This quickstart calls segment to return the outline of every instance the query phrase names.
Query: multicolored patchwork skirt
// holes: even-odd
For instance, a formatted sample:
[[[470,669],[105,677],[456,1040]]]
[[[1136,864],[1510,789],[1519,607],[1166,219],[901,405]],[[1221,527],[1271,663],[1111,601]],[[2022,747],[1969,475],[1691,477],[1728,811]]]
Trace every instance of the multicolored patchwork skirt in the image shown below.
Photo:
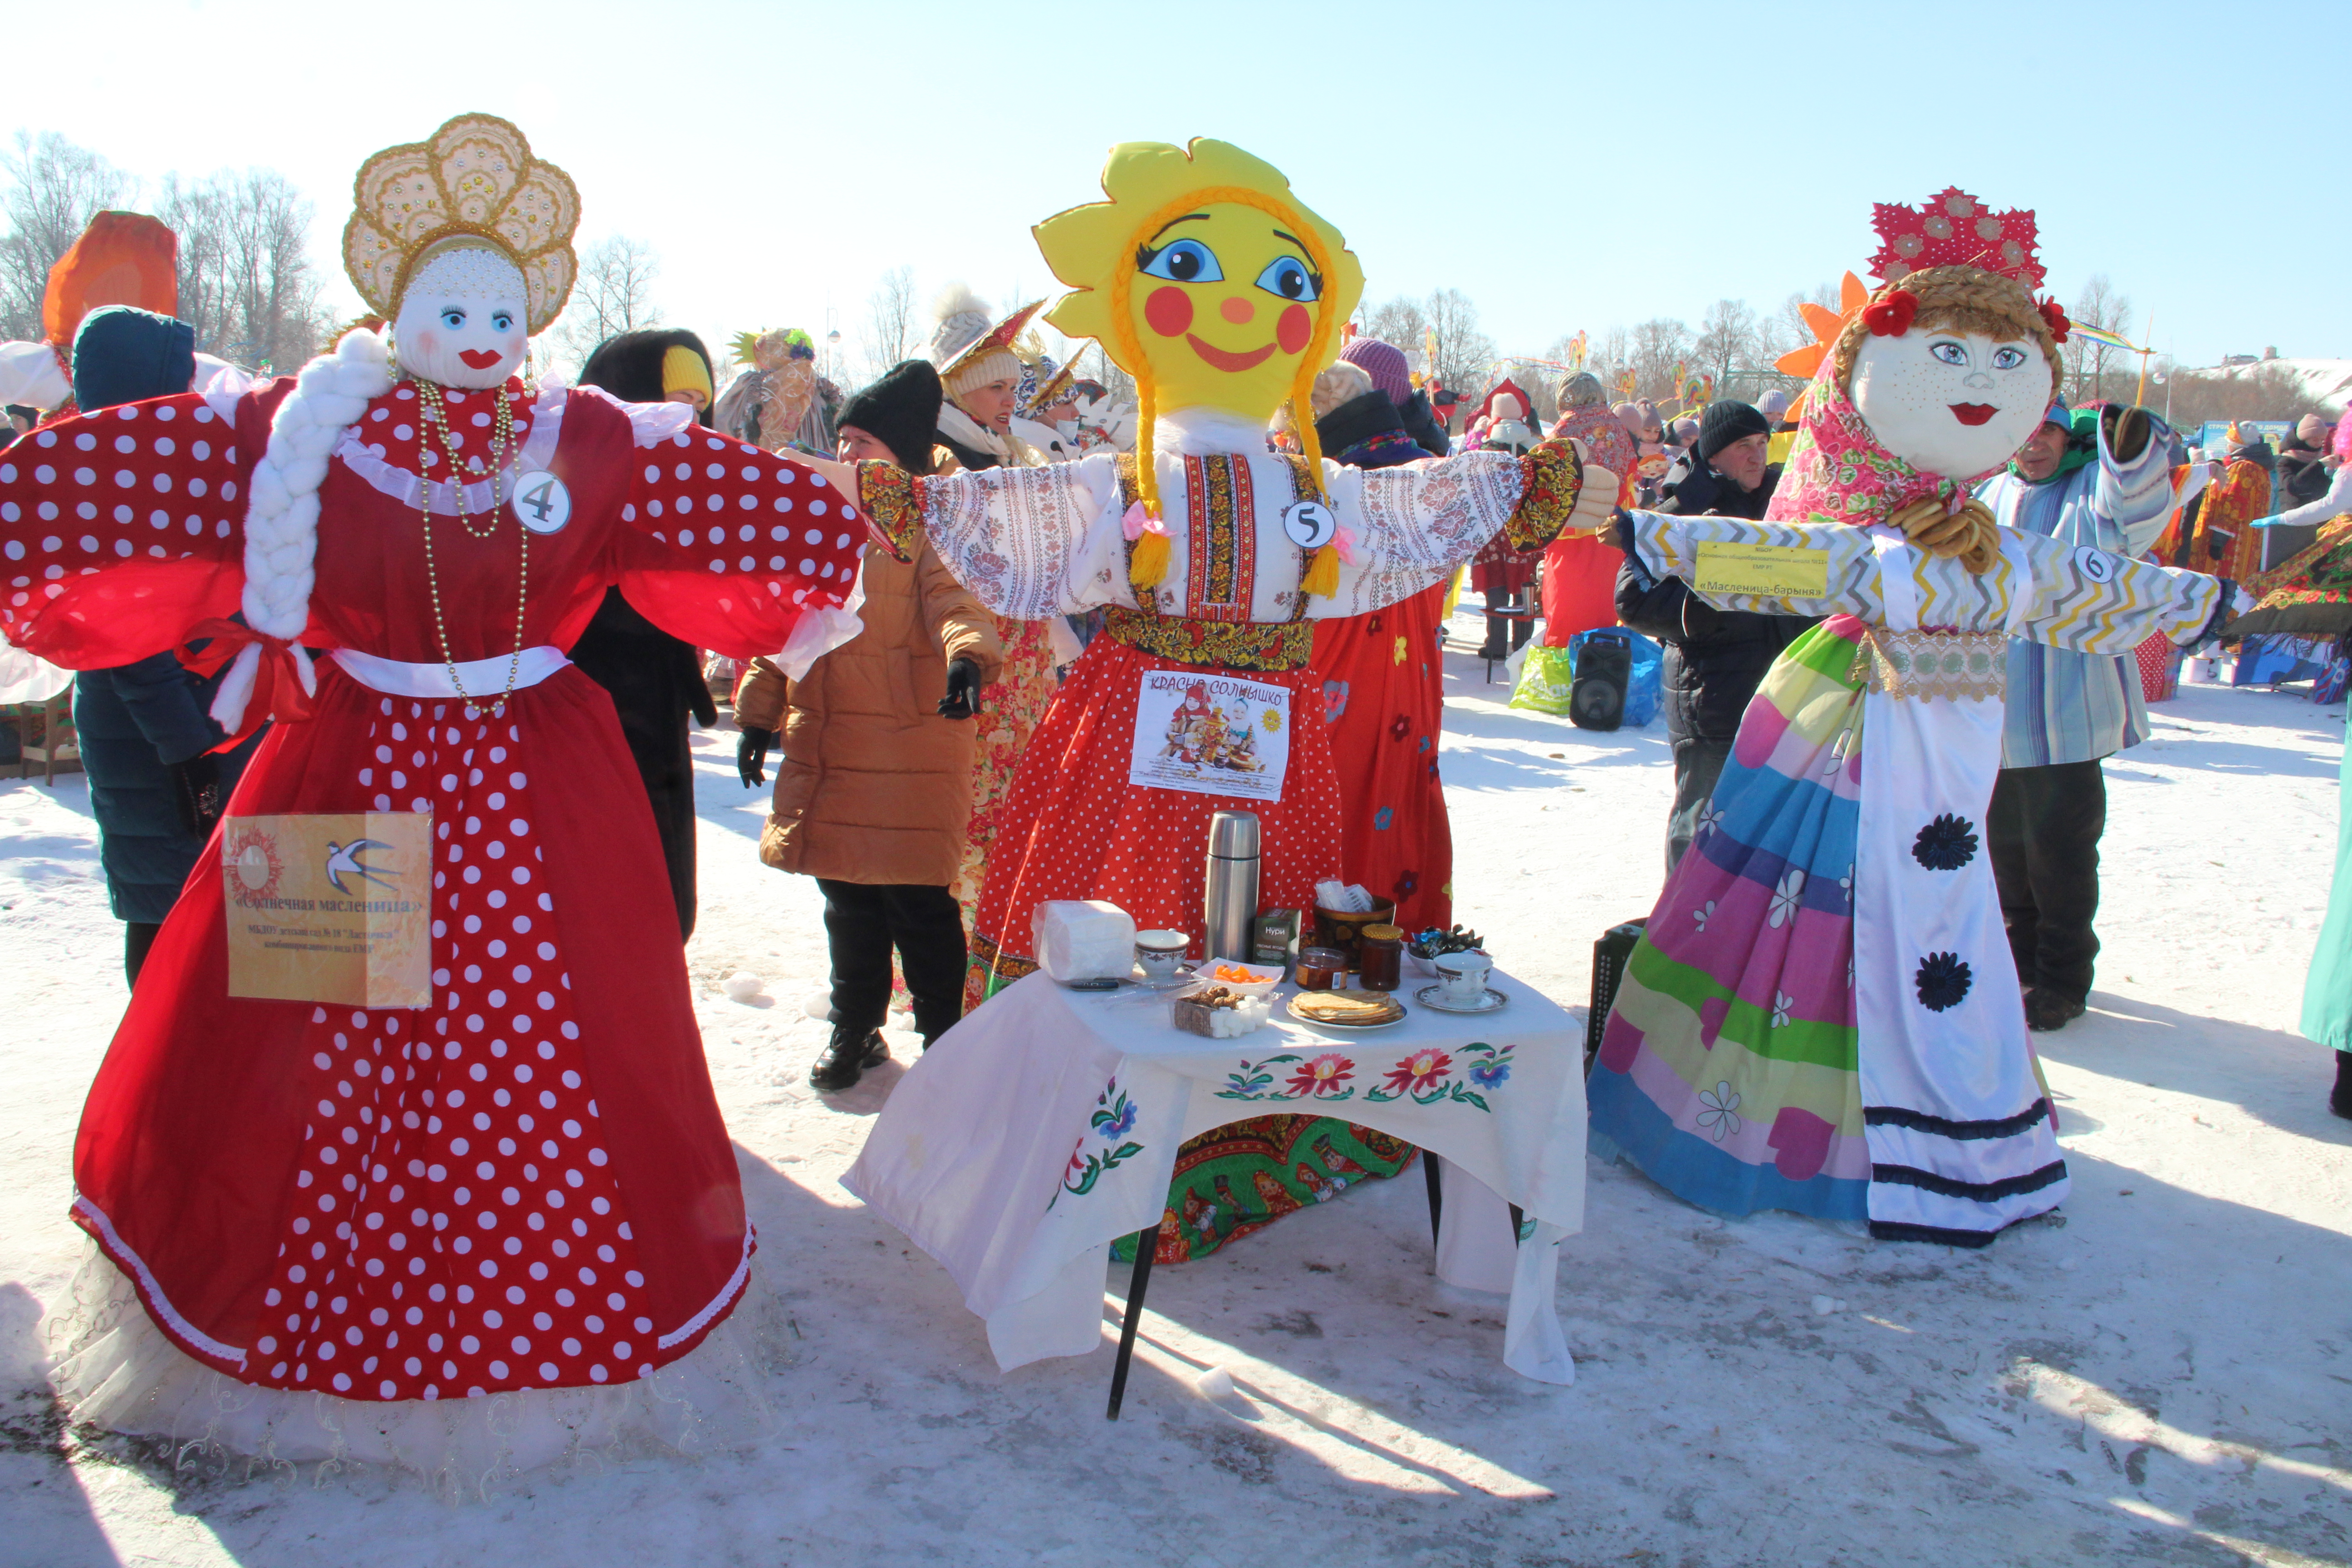
[[[1843,616],[1807,632],[1781,656],[1752,700],[1696,840],[1668,881],[1619,988],[1588,1090],[1595,1150],[1615,1148],[1670,1191],[1702,1207],[1738,1215],[1769,1207],[1856,1223],[1866,1219],[1872,1162],[1865,1142],[1853,987],[1853,887],[1865,690],[1855,673],[1863,625]]]
[[[1998,691],[1936,695],[1927,688],[1866,689],[1865,642],[1882,670],[1909,668],[1858,619],[1839,616],[1793,643],[1759,689],[1692,849],[1670,878],[1620,985],[1588,1092],[1595,1149],[1623,1153],[1678,1196],[1720,1213],[1777,1208],[1868,1226],[1874,1237],[1981,1247],[2006,1226],[2057,1206],[2068,1190],[2054,1115],[2032,1047],[1981,831],[1999,763],[2003,706]],[[1942,669],[1966,671],[1963,637],[1913,632]]]
[[[1235,1237],[1251,1233],[1296,1210],[1334,1198],[1358,1183],[1396,1175],[1412,1161],[1415,1146],[1372,1129],[1333,1118],[1267,1114],[1221,1126],[1183,1143],[1179,1150],[1154,1262],[1175,1263],[1206,1256]],[[1133,1262],[1137,1239],[1131,1234],[1114,1244],[1112,1257],[1119,1262]]]

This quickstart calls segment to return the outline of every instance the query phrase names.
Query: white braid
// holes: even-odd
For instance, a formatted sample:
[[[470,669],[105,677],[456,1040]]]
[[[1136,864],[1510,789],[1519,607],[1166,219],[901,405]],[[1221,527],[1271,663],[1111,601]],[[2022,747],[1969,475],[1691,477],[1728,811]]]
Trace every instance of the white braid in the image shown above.
[[[394,381],[385,341],[374,332],[354,330],[332,352],[310,361],[273,416],[268,447],[251,476],[244,536],[245,583],[241,605],[247,625],[269,637],[291,642],[305,629],[313,584],[320,489],[331,453],[345,429],[361,419],[369,402],[389,391]],[[239,728],[257,675],[261,648],[250,643],[241,649],[215,697],[212,715],[232,732]],[[315,679],[306,656],[297,645],[293,654],[305,691],[315,692]]]

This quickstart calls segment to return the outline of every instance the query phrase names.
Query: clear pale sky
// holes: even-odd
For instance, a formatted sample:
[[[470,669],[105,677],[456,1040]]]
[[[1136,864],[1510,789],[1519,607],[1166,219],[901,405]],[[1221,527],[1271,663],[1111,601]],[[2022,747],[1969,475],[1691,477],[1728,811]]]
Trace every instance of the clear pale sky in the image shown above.
[[[2331,4],[2242,14],[2210,5],[1676,5],[1076,4],[280,5],[97,3],[9,11],[7,120],[88,144],[138,176],[274,165],[317,203],[316,249],[338,307],[357,303],[333,258],[353,173],[367,154],[474,109],[510,117],[583,190],[583,243],[618,231],[656,247],[665,318],[707,332],[799,324],[821,333],[829,301],[849,348],[878,275],[908,263],[923,294],[959,276],[996,303],[1052,291],[1028,226],[1098,193],[1095,176],[1111,142],[1220,136],[1270,160],[1345,236],[1366,267],[1369,300],[1458,287],[1505,352],[1538,353],[1561,334],[1666,314],[1692,321],[1722,295],[1769,308],[1867,259],[1872,201],[1917,202],[1951,183],[1996,205],[2037,208],[2050,288],[2065,300],[2102,270],[2135,302],[2134,334],[2153,307],[2155,346],[2198,364],[2233,352],[2352,357],[2337,79],[2352,49],[2352,7]]]

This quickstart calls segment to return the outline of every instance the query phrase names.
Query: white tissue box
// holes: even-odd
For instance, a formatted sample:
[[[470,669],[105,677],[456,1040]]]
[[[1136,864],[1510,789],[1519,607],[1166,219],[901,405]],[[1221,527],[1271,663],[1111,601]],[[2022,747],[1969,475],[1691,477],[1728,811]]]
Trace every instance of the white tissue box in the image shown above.
[[[1102,900],[1047,900],[1037,905],[1033,913],[1034,949],[1041,968],[1057,983],[1127,977],[1134,966],[1136,929],[1134,919],[1115,904]]]

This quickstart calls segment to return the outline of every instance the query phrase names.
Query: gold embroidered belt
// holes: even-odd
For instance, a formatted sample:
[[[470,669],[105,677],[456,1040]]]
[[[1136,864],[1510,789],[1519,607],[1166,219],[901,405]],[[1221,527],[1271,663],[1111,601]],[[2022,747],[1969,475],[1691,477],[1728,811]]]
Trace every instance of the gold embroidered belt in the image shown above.
[[[1114,605],[1106,608],[1106,631],[1120,642],[1146,655],[1182,664],[1267,671],[1286,671],[1304,668],[1312,660],[1313,624],[1303,620],[1282,623],[1225,623],[1157,615]]]
[[[1870,628],[1866,632],[1857,666],[1866,666],[1868,689],[1899,698],[2005,699],[2008,637],[2003,633],[1973,633]]]

